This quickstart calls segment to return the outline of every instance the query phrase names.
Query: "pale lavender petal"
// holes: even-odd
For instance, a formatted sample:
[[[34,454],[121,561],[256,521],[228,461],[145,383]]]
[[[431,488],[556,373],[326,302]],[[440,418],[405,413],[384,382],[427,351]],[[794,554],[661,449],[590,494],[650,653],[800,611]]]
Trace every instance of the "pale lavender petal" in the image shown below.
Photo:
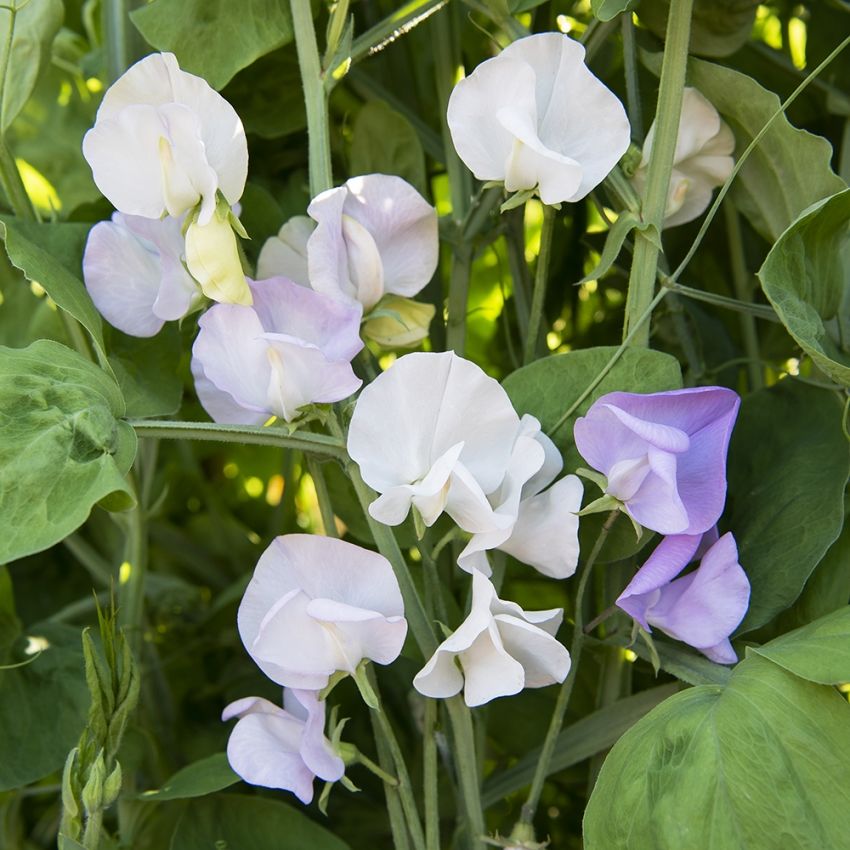
[[[207,378],[200,360],[193,356],[191,363],[191,369],[196,393],[203,408],[214,422],[225,424],[241,424],[258,426],[264,424],[269,418],[269,411],[262,409],[252,410],[236,401],[232,395],[220,389],[211,381]]]
[[[277,235],[266,240],[260,252],[257,265],[257,279],[263,280],[275,277],[285,277],[304,287],[310,287],[307,259],[307,242],[315,227],[314,223],[308,216],[295,216],[287,221],[280,229]]]
[[[332,749],[324,733],[326,710],[326,702],[319,700],[316,692],[288,688],[284,695],[284,704],[288,707],[290,703],[298,703],[306,717],[300,748],[300,754],[306,766],[319,778],[331,782],[339,780],[344,774],[345,766],[342,760]]]
[[[733,664],[738,661],[738,657],[730,641],[726,639],[713,646],[700,648],[700,651],[713,662],[724,665]]]

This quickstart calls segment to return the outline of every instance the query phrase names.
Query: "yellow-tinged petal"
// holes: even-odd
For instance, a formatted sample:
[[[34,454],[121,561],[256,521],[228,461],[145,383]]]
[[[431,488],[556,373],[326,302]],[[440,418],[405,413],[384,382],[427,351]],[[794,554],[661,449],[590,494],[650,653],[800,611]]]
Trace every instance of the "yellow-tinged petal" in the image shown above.
[[[186,234],[186,260],[189,271],[198,282],[205,295],[214,301],[249,306],[254,302],[241,265],[236,237],[228,220],[221,220],[218,215],[214,215],[207,225],[199,225],[196,221],[189,225]]]

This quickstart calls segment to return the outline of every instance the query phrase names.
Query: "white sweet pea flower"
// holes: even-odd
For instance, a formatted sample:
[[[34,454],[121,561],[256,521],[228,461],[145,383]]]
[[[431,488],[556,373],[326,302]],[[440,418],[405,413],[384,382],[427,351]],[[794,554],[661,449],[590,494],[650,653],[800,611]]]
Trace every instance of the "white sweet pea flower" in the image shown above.
[[[239,718],[229,737],[227,748],[228,761],[235,772],[249,784],[292,791],[305,805],[313,800],[313,782],[316,777],[329,782],[338,781],[344,774],[344,762],[334,751],[324,734],[325,716],[325,703],[318,700],[316,693],[308,690],[283,689],[283,709],[261,697],[247,697],[229,704],[222,713],[222,721]]]
[[[700,216],[710,204],[713,190],[723,184],[734,167],[735,138],[729,126],[723,121],[714,106],[695,88],[685,87],[683,95],[682,110],[668,198],[663,227],[671,227],[688,222]],[[655,135],[655,121],[646,136],[640,165],[631,179],[639,196],[645,193],[649,159]]]
[[[277,236],[268,240],[261,253],[260,268],[264,274],[284,275],[315,290],[342,300],[360,303],[368,313],[386,293],[412,298],[429,282],[437,266],[439,250],[437,212],[416,190],[399,176],[370,174],[349,179],[343,186],[325,191],[311,201],[307,212],[316,225],[314,230],[304,217],[296,217],[285,224]]]
[[[448,103],[447,120],[457,154],[479,180],[504,182],[508,192],[537,189],[544,204],[580,201],[605,178],[630,145],[630,126],[620,100],[584,65],[585,48],[568,36],[557,33],[536,34],[513,42],[497,56],[479,65],[470,76],[456,84]]]
[[[458,565],[468,572],[479,571],[488,576],[492,571],[485,551],[498,548],[552,578],[567,578],[575,572],[579,557],[578,518],[583,490],[580,480],[572,474],[552,484],[564,465],[555,444],[540,430],[540,422],[534,417],[526,414],[522,418],[505,477],[499,488],[488,498],[497,516],[506,518],[505,525],[474,535],[458,558]]]
[[[314,535],[290,534],[277,537],[261,556],[243,597],[238,613],[238,627],[245,648],[264,673],[275,682],[290,687],[316,690],[323,689],[336,671],[353,674],[363,658],[388,665],[398,657],[405,639],[407,628],[400,589],[389,562],[379,554],[340,540]]]
[[[219,191],[230,205],[240,200],[246,180],[248,158],[246,137],[240,120],[234,109],[201,78],[181,70],[172,53],[155,53],[137,62],[107,90],[97,113],[95,126],[84,137],[83,154],[91,167],[97,187],[120,212],[157,219],[167,214],[178,217],[200,203],[199,224],[206,225],[213,216]]]
[[[347,435],[349,455],[359,464],[364,481],[382,495],[368,507],[372,517],[390,526],[402,523],[413,505],[426,525],[431,526],[445,510],[463,530],[474,532],[488,531],[511,523],[510,517],[498,517],[486,497],[498,488],[504,478],[520,421],[502,387],[473,363],[451,353],[416,352],[400,358],[360,393]]]
[[[83,258],[83,274],[86,287],[97,309],[113,326],[132,336],[149,337],[159,332],[166,321],[180,320],[194,310],[202,299],[201,289],[185,268],[184,242],[181,232],[181,218],[150,219],[115,212],[110,221],[99,222],[90,230]]]
[[[563,617],[562,609],[526,612],[515,603],[499,599],[491,582],[480,571],[473,573],[472,601],[470,613],[458,629],[439,646],[432,657],[414,679],[414,687],[425,696],[436,698],[448,698],[463,690],[465,702],[472,708],[498,697],[515,694],[526,688],[540,687],[564,681],[569,671],[571,662],[569,652],[554,637]]]

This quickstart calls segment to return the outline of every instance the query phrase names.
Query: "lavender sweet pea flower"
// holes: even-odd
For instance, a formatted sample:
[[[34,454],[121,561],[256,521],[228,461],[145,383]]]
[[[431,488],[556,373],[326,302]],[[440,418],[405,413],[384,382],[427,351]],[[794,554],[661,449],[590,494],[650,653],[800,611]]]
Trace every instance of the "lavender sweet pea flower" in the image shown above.
[[[303,285],[344,301],[358,303],[368,312],[386,295],[413,297],[429,282],[436,268],[439,254],[437,212],[417,191],[400,177],[381,174],[370,174],[349,179],[343,186],[327,190],[313,199],[307,211],[312,220],[299,216],[288,221],[276,236],[267,240],[258,261],[263,272],[286,276]]]
[[[580,509],[583,487],[577,476],[569,475],[552,485],[563,465],[561,455],[553,443],[541,430],[539,421],[526,413],[522,418],[505,477],[499,488],[487,498],[498,517],[505,519],[505,523],[492,530],[474,534],[458,558],[458,566],[470,573],[475,569],[488,576],[492,573],[485,551],[498,548],[552,578],[566,578],[575,572],[579,554],[577,513]]]
[[[380,664],[389,664],[398,657],[405,639],[407,628],[400,589],[389,562],[379,554],[337,539],[305,534],[278,536],[261,556],[243,597],[238,613],[238,629],[247,651],[267,676],[277,683],[290,687],[319,690],[326,686],[331,675],[338,671],[353,673],[364,658]]]
[[[630,145],[630,126],[620,100],[586,67],[584,47],[568,36],[557,33],[543,33],[516,40],[497,56],[480,64],[471,75],[456,84],[448,103],[447,121],[458,155],[479,180],[504,182],[508,192],[537,189],[544,204],[580,201],[606,177]]]
[[[325,703],[318,700],[315,691],[283,689],[283,709],[265,699],[252,697],[237,700],[226,707],[222,714],[222,721],[239,718],[228,740],[227,753],[229,764],[243,780],[254,785],[291,791],[306,805],[313,799],[313,781],[316,777],[332,783],[344,775],[344,764],[324,735]]]
[[[726,491],[725,465],[729,440],[741,400],[734,391],[718,387],[700,387],[645,395],[621,392],[613,392],[599,398],[575,424],[574,437],[577,449],[590,466],[608,477],[606,493],[621,501],[630,515],[644,527],[666,534],[701,534],[715,525],[723,509]]]
[[[504,478],[520,421],[501,385],[473,363],[451,353],[418,353],[406,354],[362,391],[355,408],[348,434],[348,454],[359,464],[364,481],[382,495],[368,507],[372,517],[388,525],[400,525],[414,506],[428,527],[445,511],[465,530],[474,533],[509,526],[511,518],[497,515],[487,499]]]
[[[151,219],[115,212],[111,220],[95,224],[89,234],[83,259],[83,273],[86,287],[97,309],[113,326],[132,336],[149,337],[159,332],[166,321],[175,321],[183,318],[197,307],[203,296],[200,288],[184,266],[185,257],[184,242],[181,230],[182,218]]]
[[[704,535],[680,535],[665,537],[616,601],[616,605],[630,615],[648,631],[654,626],[669,635],[698,649],[714,662],[728,665],[738,660],[729,640],[730,635],[743,619],[749,603],[750,585],[746,574],[738,562],[737,547],[732,533],[727,533],[714,542],[705,553],[698,568],[684,576],[675,578],[698,553]]]
[[[193,346],[192,368],[197,393],[203,406],[215,421],[224,423],[261,424],[274,415],[292,422],[302,407],[311,403],[340,401],[355,392],[362,383],[353,372],[350,361],[363,345],[359,335],[360,308],[347,305],[282,278],[249,282],[254,301],[251,307],[217,303],[199,319],[200,332]]]
[[[483,573],[474,571],[471,612],[454,633],[441,643],[432,657],[414,679],[414,687],[423,695],[435,698],[448,698],[463,690],[466,703],[471,707],[483,704],[497,697],[515,694],[526,688],[542,687],[563,681],[570,670],[570,654],[554,637],[563,617],[562,609],[527,612],[515,603],[499,599],[493,585]]]

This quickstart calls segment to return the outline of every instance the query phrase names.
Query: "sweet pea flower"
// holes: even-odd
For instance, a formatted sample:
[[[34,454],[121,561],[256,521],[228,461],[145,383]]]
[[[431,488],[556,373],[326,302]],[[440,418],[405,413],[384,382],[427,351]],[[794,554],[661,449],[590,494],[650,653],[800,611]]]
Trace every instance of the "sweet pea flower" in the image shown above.
[[[184,243],[181,231],[181,218],[151,219],[115,212],[110,221],[99,222],[90,230],[83,258],[83,274],[87,290],[99,312],[115,327],[132,336],[149,337],[158,333],[166,321],[180,320],[197,308],[202,299],[202,291],[184,266]]]
[[[354,674],[363,658],[387,665],[399,657],[407,630],[400,588],[389,563],[382,555],[337,539],[307,534],[291,534],[277,537],[261,556],[238,610],[238,629],[247,652],[270,679],[287,687],[321,690],[336,671]]]
[[[474,534],[458,559],[458,566],[469,572],[477,570],[488,576],[492,573],[486,555],[487,550],[498,548],[552,578],[565,578],[575,573],[579,552],[577,514],[580,508],[583,490],[580,480],[574,475],[567,476],[545,490],[561,471],[563,463],[560,453],[552,442],[541,430],[539,421],[526,413],[522,418],[505,477],[500,486],[488,499],[497,515],[508,519],[507,523],[490,531]]]
[[[436,698],[448,698],[463,690],[466,704],[472,708],[498,697],[515,694],[526,688],[540,687],[564,681],[570,669],[570,654],[554,637],[562,619],[563,609],[527,612],[515,603],[499,599],[491,582],[482,572],[474,571],[473,576],[471,612],[454,633],[441,643],[432,657],[414,679],[414,687],[425,696]]]
[[[568,36],[557,33],[536,34],[513,42],[497,56],[480,64],[473,73],[455,86],[448,103],[447,120],[457,154],[479,180],[504,182],[507,191],[537,190],[544,204],[580,201],[607,176],[630,145],[630,127],[624,108],[615,95],[586,67],[584,47]]]
[[[310,403],[333,402],[346,398],[358,389],[362,383],[353,372],[350,361],[363,345],[359,335],[360,310],[300,286],[284,278],[250,282],[254,302],[252,307],[227,304],[215,304],[199,320],[200,331],[193,347],[192,367],[197,395],[214,422],[261,425],[273,415],[290,422],[297,417],[301,408]]]
[[[607,476],[606,493],[621,502],[630,516],[646,528],[665,534],[699,535],[715,525],[723,509],[726,491],[726,455],[740,400],[734,391],[719,387],[701,387],[650,394],[615,392],[600,397],[574,425],[574,438],[577,449],[590,466]]]
[[[261,697],[247,697],[229,704],[222,713],[222,721],[239,718],[228,740],[227,755],[231,768],[248,784],[291,791],[302,803],[309,804],[313,797],[313,781],[316,777],[332,783],[344,775],[344,764],[324,735],[325,705],[312,690],[283,689],[283,709]]]
[[[315,290],[345,301],[361,303],[367,312],[376,306],[385,294],[413,297],[428,283],[436,269],[439,254],[437,212],[416,190],[400,177],[381,174],[370,174],[349,179],[343,186],[325,191],[313,199],[307,210],[316,227],[303,217],[296,217],[285,224],[277,236],[267,241],[260,256],[260,268],[265,272],[284,275]]]
[[[213,215],[219,190],[229,204],[236,203],[242,195],[247,175],[247,141],[241,121],[232,106],[201,78],[181,70],[173,53],[153,53],[133,65],[106,92],[97,113],[96,122],[83,139],[83,152],[99,189],[120,212],[157,219],[166,214],[177,217],[201,202],[199,222],[206,225]]]
[[[730,664],[738,660],[728,638],[742,620],[748,608],[750,587],[746,574],[738,562],[737,547],[732,533],[726,533],[709,547],[696,570],[683,576],[675,578],[698,553],[703,535],[680,535],[665,537],[616,601],[616,605],[630,615],[648,632],[654,626],[674,638],[692,646],[717,663]]]
[[[414,506],[427,527],[445,510],[463,530],[475,533],[510,524],[511,518],[496,515],[486,496],[497,489],[504,478],[520,421],[503,388],[476,365],[450,352],[436,353],[415,352],[400,358],[361,392],[352,417],[348,435],[348,453],[358,463],[364,480],[381,495],[369,508],[370,515],[385,525],[399,525]]]
[[[722,185],[730,174],[734,166],[735,139],[731,129],[721,118],[715,107],[696,88],[686,87],[683,94],[682,109],[667,204],[663,226],[667,228],[686,223],[700,216],[709,205],[714,189]],[[642,196],[645,192],[649,158],[654,141],[655,127],[654,121],[645,140],[641,161],[632,178],[637,193]]]

